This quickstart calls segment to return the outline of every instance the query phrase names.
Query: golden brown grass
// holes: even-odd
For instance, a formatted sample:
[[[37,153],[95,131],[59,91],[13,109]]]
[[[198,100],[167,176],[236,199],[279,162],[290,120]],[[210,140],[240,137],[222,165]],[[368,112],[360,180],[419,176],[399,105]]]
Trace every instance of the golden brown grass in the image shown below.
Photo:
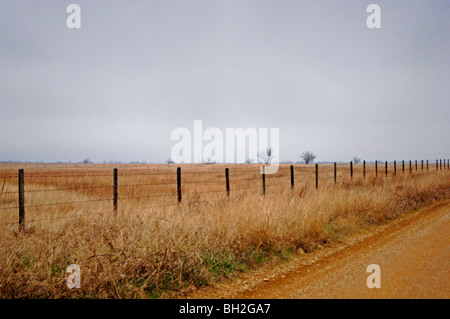
[[[223,165],[183,165],[183,203],[177,206],[175,165],[141,165],[134,167],[119,166],[119,198],[119,211],[115,214],[112,208],[112,166],[71,167],[55,166],[25,166],[26,200],[26,212],[26,230],[19,234],[17,223],[18,209],[0,210],[0,298],[152,298],[162,296],[174,296],[178,292],[214,282],[274,259],[287,259],[300,248],[307,252],[371,225],[381,224],[400,215],[404,211],[418,208],[434,201],[450,197],[449,170],[438,171],[434,170],[402,173],[398,168],[396,176],[384,177],[384,167],[380,167],[378,178],[374,176],[372,166],[368,167],[366,179],[362,178],[361,166],[356,166],[353,180],[349,180],[347,167],[339,167],[338,184],[334,184],[332,166],[320,166],[319,190],[315,189],[313,167],[296,166],[296,188],[291,190],[288,166],[282,166],[277,176],[267,176],[267,196],[261,196],[261,179],[256,165],[230,165],[231,197],[226,197]],[[17,178],[6,178],[17,174],[16,166],[0,168],[0,208],[17,206]],[[65,267],[74,263],[81,267],[81,289],[67,289]],[[45,203],[69,203],[56,206],[37,206]],[[104,198],[108,201],[77,203]]]

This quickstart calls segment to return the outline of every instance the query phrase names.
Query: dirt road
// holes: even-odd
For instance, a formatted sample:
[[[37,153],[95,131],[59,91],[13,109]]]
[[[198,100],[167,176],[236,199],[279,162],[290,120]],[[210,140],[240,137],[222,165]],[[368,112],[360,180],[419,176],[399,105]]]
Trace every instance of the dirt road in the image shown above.
[[[450,298],[450,203],[446,202],[427,209],[412,213],[388,224],[348,239],[344,242],[299,257],[294,260],[276,267],[268,267],[246,274],[239,278],[186,296],[190,298],[317,298]],[[366,267],[371,264],[380,265],[381,275],[381,288],[368,288],[366,282],[368,275]]]

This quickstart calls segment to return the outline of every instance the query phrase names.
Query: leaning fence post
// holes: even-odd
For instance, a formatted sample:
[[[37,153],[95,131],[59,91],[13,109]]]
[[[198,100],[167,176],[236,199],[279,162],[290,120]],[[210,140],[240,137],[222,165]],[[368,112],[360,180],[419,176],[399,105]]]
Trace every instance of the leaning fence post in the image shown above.
[[[113,191],[113,203],[114,211],[117,212],[118,206],[118,169],[116,168],[114,168],[114,175],[113,180],[114,178]]]
[[[316,189],[318,189],[318,164],[315,164],[315,175],[316,185]]]
[[[292,165],[290,165],[291,181],[291,187],[293,190],[294,186],[294,166]]]
[[[19,231],[21,231],[25,229],[25,207],[24,186],[24,169],[19,169],[18,187],[19,189]]]
[[[229,174],[229,168],[225,168],[226,184],[227,196],[231,195],[230,194],[230,189]]]
[[[265,172],[265,166],[262,166],[262,182],[263,194],[265,197],[266,189],[266,185],[265,181],[266,183]]]
[[[181,185],[181,167],[177,167],[177,189],[178,197],[178,201],[180,204],[182,200]]]

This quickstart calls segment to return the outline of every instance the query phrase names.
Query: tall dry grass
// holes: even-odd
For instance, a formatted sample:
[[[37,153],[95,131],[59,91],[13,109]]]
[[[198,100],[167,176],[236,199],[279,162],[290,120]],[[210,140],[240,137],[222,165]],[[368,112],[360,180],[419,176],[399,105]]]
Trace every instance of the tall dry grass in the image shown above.
[[[309,252],[326,243],[336,241],[369,225],[376,225],[397,217],[405,211],[415,209],[435,201],[450,197],[450,175],[448,171],[406,172],[385,178],[382,172],[376,179],[372,171],[363,179],[357,166],[353,181],[346,177],[348,172],[341,169],[338,184],[334,184],[331,168],[322,167],[319,191],[315,189],[310,167],[300,167],[296,173],[296,188],[290,189],[288,167],[283,167],[277,176],[268,177],[267,196],[262,197],[257,167],[238,166],[231,172],[232,192],[228,199],[224,190],[224,176],[221,165],[210,165],[206,167],[184,166],[183,185],[183,204],[177,205],[175,196],[144,198],[151,194],[175,193],[177,185],[172,185],[174,166],[149,166],[123,169],[119,179],[119,197],[132,198],[119,200],[119,210],[116,215],[112,210],[111,188],[93,188],[111,184],[111,167],[101,168],[94,166],[90,169],[31,168],[26,169],[26,200],[30,205],[42,203],[71,202],[104,198],[109,201],[27,208],[27,229],[19,234],[17,224],[8,224],[17,221],[16,210],[1,212],[0,247],[0,298],[153,298],[161,296],[172,296],[180,291],[209,284],[248,269],[257,267],[268,260],[289,258],[300,249]],[[0,188],[6,180],[0,200],[1,207],[9,207],[17,202],[15,180],[6,178],[15,172],[15,168],[3,168],[0,175]],[[81,289],[67,289],[65,267],[74,263],[81,267]],[[75,188],[91,187],[87,189],[39,192],[43,190]],[[137,175],[150,172],[170,172],[171,175]],[[166,183],[157,187],[132,185],[159,183]],[[71,174],[102,175],[108,176],[67,176]]]

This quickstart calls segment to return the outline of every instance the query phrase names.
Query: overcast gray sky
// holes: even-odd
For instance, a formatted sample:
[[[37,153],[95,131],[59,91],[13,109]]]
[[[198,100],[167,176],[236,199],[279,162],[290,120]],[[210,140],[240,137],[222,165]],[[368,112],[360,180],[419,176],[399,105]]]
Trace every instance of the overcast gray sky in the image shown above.
[[[228,127],[280,128],[280,159],[298,161],[301,152],[308,149],[316,153],[318,161],[348,161],[355,155],[367,160],[435,159],[449,156],[450,114],[450,1],[375,1],[201,0],[128,1],[102,0],[41,1],[0,0],[0,160],[35,161],[79,161],[87,157],[98,162],[105,160],[161,162],[167,159],[175,142],[171,141],[171,131],[178,127],[193,129],[194,120],[203,120],[203,128],[216,127],[224,131]],[[81,29],[68,29],[66,8],[71,2],[81,6]],[[366,8],[371,2],[381,6],[381,29],[368,29]]]

